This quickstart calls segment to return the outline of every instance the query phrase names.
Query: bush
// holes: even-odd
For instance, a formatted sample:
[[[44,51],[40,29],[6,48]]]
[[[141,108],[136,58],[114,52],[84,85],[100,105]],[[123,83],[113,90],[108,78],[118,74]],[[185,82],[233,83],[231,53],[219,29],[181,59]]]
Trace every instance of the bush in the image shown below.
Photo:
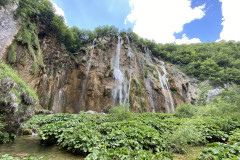
[[[172,152],[179,153],[185,153],[186,151],[186,146],[189,144],[193,145],[197,145],[201,144],[204,140],[202,133],[194,126],[190,124],[186,124],[179,126],[177,129],[171,132],[170,131],[164,132],[164,134],[162,136],[166,144],[167,148],[167,150]]]
[[[196,106],[191,104],[182,104],[181,106],[177,107],[175,113],[173,114],[177,117],[182,118],[190,118],[197,115],[198,113],[198,108],[196,108],[200,106]]]
[[[131,117],[131,112],[127,109],[125,104],[122,104],[122,105],[114,107],[109,110],[109,113],[113,119],[114,122],[116,120],[119,121],[125,120]]]

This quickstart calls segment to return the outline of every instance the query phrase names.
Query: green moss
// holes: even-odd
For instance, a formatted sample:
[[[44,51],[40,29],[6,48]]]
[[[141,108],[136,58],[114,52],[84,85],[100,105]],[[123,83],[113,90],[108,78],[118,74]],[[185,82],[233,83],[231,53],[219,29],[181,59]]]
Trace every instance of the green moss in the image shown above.
[[[8,53],[7,60],[9,63],[14,64],[16,61],[16,42],[13,42],[11,46],[10,45],[10,49]]]
[[[25,54],[22,59],[22,64],[25,66],[26,65],[28,56],[27,57],[28,54],[26,50],[25,49]]]
[[[38,65],[36,61],[33,61],[32,72],[33,75],[36,75],[38,71]]]
[[[20,94],[18,90],[14,88],[12,89],[11,90],[17,98],[14,102],[20,103],[21,101]]]
[[[4,78],[8,78],[9,77],[13,79],[16,83],[20,85],[22,90],[25,90],[28,95],[33,97],[36,101],[39,101],[38,97],[35,91],[29,88],[27,84],[22,80],[14,70],[4,63],[0,63],[0,79]]]
[[[31,43],[31,36],[32,34],[29,30],[25,29],[24,29],[22,37],[22,43],[25,44],[30,45]]]

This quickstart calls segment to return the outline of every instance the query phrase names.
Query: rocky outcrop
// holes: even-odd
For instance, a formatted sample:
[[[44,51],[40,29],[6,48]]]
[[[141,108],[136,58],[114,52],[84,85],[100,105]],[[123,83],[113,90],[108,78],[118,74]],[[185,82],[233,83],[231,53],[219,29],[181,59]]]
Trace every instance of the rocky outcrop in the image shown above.
[[[26,91],[22,89],[23,88],[12,79],[10,78],[2,78],[4,79],[0,79],[0,114],[4,115],[4,119],[3,120],[6,124],[5,130],[9,133],[13,133],[17,134],[19,129],[23,122],[24,122],[30,118],[31,118],[34,113],[34,108],[36,104],[36,102],[33,97],[30,96]]]
[[[14,35],[17,34],[17,33],[20,28],[20,24],[18,21],[14,20],[14,11],[16,10],[17,6],[17,4],[15,3],[10,3],[4,7],[0,7],[0,59],[2,59],[4,55],[5,52],[6,54],[6,49],[11,45],[13,38],[14,40]]]
[[[114,98],[114,91],[119,85],[114,75],[113,57],[116,56],[118,40],[117,37],[107,38],[103,38],[95,41],[94,50],[90,44],[85,52],[71,55],[66,51],[65,46],[58,41],[54,35],[38,27],[38,36],[40,41],[44,64],[46,71],[40,69],[34,76],[31,72],[33,62],[29,56],[25,64],[22,63],[26,52],[23,46],[18,45],[16,54],[17,60],[15,67],[22,79],[37,91],[40,100],[39,104],[40,108],[52,110],[55,113],[62,112],[77,113],[80,111],[86,111],[91,110],[99,112],[107,112],[114,104],[117,105],[115,101],[119,101],[119,94]],[[121,92],[128,95],[124,95],[126,99],[124,102],[129,104],[130,109],[134,112],[167,112],[167,108],[166,97],[166,90],[161,84],[158,73],[163,74],[162,66],[164,66],[168,73],[167,78],[170,85],[169,90],[171,91],[173,103],[175,107],[184,102],[193,102],[196,98],[195,89],[196,85],[182,73],[171,65],[167,63],[163,65],[159,59],[150,56],[147,50],[130,43],[123,36],[121,43],[119,62],[120,69],[123,74],[124,80],[123,88]],[[89,72],[87,72],[89,66]]]
[[[180,70],[177,66],[172,64],[168,64],[168,68],[172,76],[173,80],[174,81],[176,86],[174,87],[176,88],[178,93],[179,93],[183,100],[183,102],[189,102],[193,104],[196,102],[197,98],[197,90],[200,82],[197,79],[188,77],[187,75]],[[175,85],[173,84],[169,85],[171,86]]]
[[[195,90],[196,86],[190,79],[172,65],[153,57],[148,49],[140,47],[136,44],[132,44],[128,37],[124,36],[120,40],[116,37],[104,37],[96,39],[94,45],[84,46],[88,49],[79,53],[72,54],[68,53],[64,45],[58,41],[54,33],[50,31],[42,24],[38,24],[37,28],[33,31],[37,36],[40,42],[38,47],[33,47],[29,49],[26,44],[20,43],[16,43],[16,61],[12,65],[18,72],[20,76],[29,86],[37,91],[40,101],[37,108],[49,109],[55,113],[61,112],[78,113],[81,111],[86,111],[91,110],[99,112],[108,112],[109,108],[120,103],[128,103],[128,107],[134,112],[173,112],[175,107],[184,102],[189,102],[194,103],[196,96]],[[10,14],[4,14],[3,22],[11,21],[11,27],[7,27],[7,24],[3,24],[4,28],[9,30],[4,33],[2,37],[7,37],[12,40],[12,37],[18,28],[18,23],[11,18],[14,8],[8,8],[6,12]],[[39,62],[30,54],[42,55],[44,64],[33,72],[34,65]],[[5,43],[0,45],[6,48],[7,44]],[[119,61],[116,66],[116,60]],[[1,33],[4,29],[0,29]],[[163,80],[158,76],[162,76]]]

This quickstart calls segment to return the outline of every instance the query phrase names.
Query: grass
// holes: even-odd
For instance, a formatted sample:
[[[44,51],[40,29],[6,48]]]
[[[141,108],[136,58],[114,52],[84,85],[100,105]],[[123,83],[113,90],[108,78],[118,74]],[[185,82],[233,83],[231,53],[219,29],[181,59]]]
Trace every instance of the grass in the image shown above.
[[[39,99],[35,91],[30,88],[18,75],[13,69],[6,64],[4,63],[0,63],[0,79],[4,78],[8,78],[8,77],[12,78],[15,82],[21,86],[21,89],[25,90],[28,95],[33,97],[38,103],[39,101]]]
[[[175,154],[173,160],[194,160],[198,157],[199,157],[204,147],[205,146],[188,146],[187,149],[187,153],[183,154]]]

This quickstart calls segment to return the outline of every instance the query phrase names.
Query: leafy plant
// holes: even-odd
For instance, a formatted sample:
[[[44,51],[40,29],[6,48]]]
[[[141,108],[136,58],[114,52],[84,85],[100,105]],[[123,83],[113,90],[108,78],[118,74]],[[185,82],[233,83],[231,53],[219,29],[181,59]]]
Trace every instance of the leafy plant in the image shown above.
[[[226,144],[217,142],[214,143],[206,145],[208,146],[203,150],[203,151],[199,157],[196,159],[200,160],[209,159],[211,160],[216,159],[236,159],[236,160],[240,158],[240,143],[235,143],[231,145]]]
[[[129,118],[130,118],[131,114],[129,110],[127,109],[125,104],[123,104],[119,106],[116,106],[112,108],[109,110],[109,114],[112,116],[113,120],[118,120],[122,121],[120,120],[125,120]]]

